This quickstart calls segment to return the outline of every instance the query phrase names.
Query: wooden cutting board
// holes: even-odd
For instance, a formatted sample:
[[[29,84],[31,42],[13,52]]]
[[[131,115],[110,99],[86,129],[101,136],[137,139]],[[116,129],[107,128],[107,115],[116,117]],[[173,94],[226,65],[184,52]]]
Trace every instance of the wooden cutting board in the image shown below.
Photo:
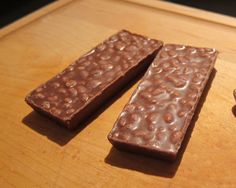
[[[231,110],[236,103],[232,96],[232,92],[236,85],[236,19],[160,1],[148,0],[143,1],[139,0],[120,1],[116,0],[83,0],[71,1],[60,1],[25,18],[0,31],[0,134],[0,187],[122,187],[232,187],[236,187],[236,119]],[[120,93],[107,104],[88,122],[87,126],[74,132],[69,131],[32,111],[30,107],[25,104],[24,97],[29,91],[59,72],[81,55],[112,34],[121,29],[125,29],[165,41],[167,43],[177,43],[216,48],[220,53],[215,66],[215,71],[201,101],[178,158],[175,163],[169,163],[156,159],[118,151],[111,146],[106,137],[118,115],[129,98],[137,83]]]

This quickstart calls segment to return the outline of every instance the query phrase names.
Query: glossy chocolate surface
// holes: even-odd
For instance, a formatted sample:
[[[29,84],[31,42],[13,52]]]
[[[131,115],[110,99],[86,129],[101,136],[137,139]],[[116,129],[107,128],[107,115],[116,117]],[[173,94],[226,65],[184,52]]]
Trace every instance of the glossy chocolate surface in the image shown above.
[[[109,135],[108,138],[113,145],[119,148],[154,156],[159,156],[171,160],[175,159],[193,115],[197,104],[212,70],[216,59],[217,53],[214,49],[202,48],[197,48],[189,46],[177,45],[170,44],[164,46],[151,65],[127,104],[124,108]]]
[[[30,93],[26,98],[26,102],[36,110],[51,117],[69,128],[74,128],[84,119],[101,105],[108,98],[115,93],[129,81],[149,65],[157,52],[162,45],[162,42],[144,37],[140,35],[130,33],[129,31],[122,30],[97,46],[68,67],[63,71]]]

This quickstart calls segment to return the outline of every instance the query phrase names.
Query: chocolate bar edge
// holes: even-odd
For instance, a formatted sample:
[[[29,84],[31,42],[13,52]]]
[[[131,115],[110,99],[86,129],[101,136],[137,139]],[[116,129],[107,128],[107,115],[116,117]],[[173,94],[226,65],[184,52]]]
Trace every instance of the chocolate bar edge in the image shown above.
[[[113,138],[109,137],[109,134],[107,137],[110,143],[117,149],[121,151],[125,151],[130,152],[135,154],[139,154],[144,156],[155,157],[153,158],[158,158],[170,161],[174,161],[176,158],[176,154],[173,152],[168,152],[160,150],[155,150],[148,147],[142,146],[138,146],[134,144],[130,143],[128,144],[124,141],[117,140]]]

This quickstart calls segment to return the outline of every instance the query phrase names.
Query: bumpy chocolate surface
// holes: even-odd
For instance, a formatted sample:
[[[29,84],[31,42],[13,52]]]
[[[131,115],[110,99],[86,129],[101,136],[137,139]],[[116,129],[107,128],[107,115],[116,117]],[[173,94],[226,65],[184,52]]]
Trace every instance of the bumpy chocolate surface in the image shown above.
[[[187,129],[189,125],[197,104],[205,86],[210,74],[213,69],[217,53],[214,49],[202,48],[169,44],[171,45],[165,45],[151,65],[126,106],[125,106],[108,137],[111,143],[119,148],[151,155],[158,156],[173,160],[176,156]]]
[[[158,50],[162,46],[162,42],[148,38],[122,30],[97,46],[68,67],[63,71],[30,93],[26,98],[26,102],[36,110],[51,117],[70,128],[74,127],[91,112],[93,111],[112,94],[116,92],[121,86],[123,84],[131,79],[151,62]],[[153,56],[150,60],[149,56]],[[128,75],[131,70],[132,72]]]

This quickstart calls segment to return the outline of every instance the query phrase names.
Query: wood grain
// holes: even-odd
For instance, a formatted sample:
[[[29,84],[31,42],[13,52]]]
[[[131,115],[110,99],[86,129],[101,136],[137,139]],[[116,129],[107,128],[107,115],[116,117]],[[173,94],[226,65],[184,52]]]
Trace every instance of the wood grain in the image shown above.
[[[222,16],[201,11],[195,9],[192,16],[185,13],[193,9],[182,7],[183,12],[175,11],[176,5],[167,3],[163,9],[165,2],[153,1],[142,2],[138,1],[127,1],[105,0],[96,1],[90,0],[79,0],[67,4],[15,30],[0,38],[0,106],[0,117],[1,121],[0,132],[0,187],[121,187],[236,187],[236,149],[236,118],[231,111],[235,104],[232,93],[236,86],[236,30],[234,26],[236,20],[232,18],[232,22],[224,21]],[[136,84],[120,93],[101,109],[86,125],[74,132],[70,132],[32,111],[30,107],[25,104],[24,97],[28,92],[60,71],[84,53],[103,40],[120,29],[125,29],[165,41],[167,43],[177,43],[216,48],[220,51],[214,73],[198,108],[180,154],[176,162],[170,163],[151,158],[118,151],[111,146],[106,137],[118,115],[134,89]],[[180,5],[176,9],[181,10]],[[207,19],[203,19],[205,13]]]

